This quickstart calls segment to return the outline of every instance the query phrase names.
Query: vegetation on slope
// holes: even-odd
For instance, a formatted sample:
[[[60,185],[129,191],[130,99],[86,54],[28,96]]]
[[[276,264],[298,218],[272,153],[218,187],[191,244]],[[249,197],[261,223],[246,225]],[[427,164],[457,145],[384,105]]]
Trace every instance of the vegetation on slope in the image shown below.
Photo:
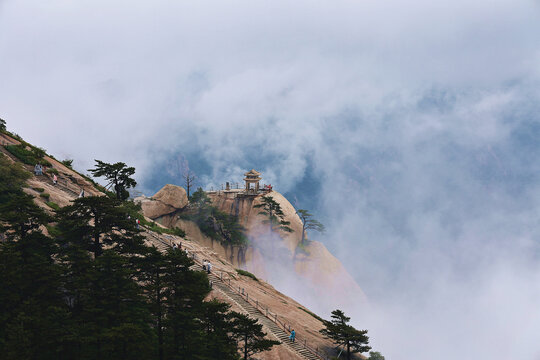
[[[190,205],[187,211],[183,212],[180,216],[183,219],[194,221],[205,235],[217,241],[226,246],[246,246],[248,243],[248,239],[245,233],[245,229],[238,221],[237,217],[224,212],[211,205],[211,201],[204,190],[199,188],[190,198]]]
[[[267,195],[262,197],[262,202],[254,207],[261,209],[258,214],[263,215],[266,219],[262,222],[269,226],[269,232],[275,232],[279,230],[286,232],[292,233],[294,231],[290,227],[290,222],[285,220],[285,214],[284,214],[280,204],[271,197],[272,196]]]
[[[235,269],[238,274],[248,277],[256,281],[259,281],[257,277],[253,274],[245,270],[239,269]]]
[[[4,148],[19,160],[25,164],[34,166],[39,163],[45,166],[51,166],[51,163],[44,159],[45,151],[42,149],[34,147],[29,150],[27,148],[28,147],[23,144],[18,145],[8,145]]]
[[[79,198],[70,205],[60,209],[51,217],[35,204],[32,197],[21,190],[30,173],[16,163],[12,163],[0,154],[0,304],[0,347],[3,359],[238,359],[238,348],[247,356],[270,348],[277,343],[265,339],[261,325],[242,314],[229,312],[229,304],[203,301],[210,290],[207,274],[189,269],[193,262],[181,251],[170,250],[165,254],[145,245],[125,202],[108,196]],[[44,226],[48,228],[47,235],[39,230]]]
[[[369,342],[369,338],[367,335],[368,330],[358,330],[349,324],[350,318],[345,315],[343,311],[339,310],[332,311],[331,321],[323,320],[325,328],[320,330],[321,334],[330,339],[337,345],[345,348],[346,359],[350,360],[352,355],[356,353],[363,353],[371,350],[371,347],[367,345]]]

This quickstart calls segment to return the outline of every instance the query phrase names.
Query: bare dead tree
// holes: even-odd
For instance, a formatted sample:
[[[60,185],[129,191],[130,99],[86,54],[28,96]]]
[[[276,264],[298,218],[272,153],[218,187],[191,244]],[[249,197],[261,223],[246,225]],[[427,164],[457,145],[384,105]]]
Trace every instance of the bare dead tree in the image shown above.
[[[189,200],[190,194],[190,190],[194,185],[196,178],[195,174],[188,168],[187,169],[182,175],[183,178],[185,183],[188,198]]]
[[[191,190],[195,185],[197,177],[193,171],[189,168],[189,164],[187,160],[183,155],[180,155],[170,161],[170,166],[168,170],[169,174],[173,176],[183,183],[185,187],[187,194],[189,200]]]

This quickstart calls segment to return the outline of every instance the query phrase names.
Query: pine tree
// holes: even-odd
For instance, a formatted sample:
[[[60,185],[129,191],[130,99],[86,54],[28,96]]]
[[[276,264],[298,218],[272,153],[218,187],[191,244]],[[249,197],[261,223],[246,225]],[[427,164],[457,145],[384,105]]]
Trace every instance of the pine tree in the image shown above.
[[[317,231],[321,233],[325,232],[325,228],[323,224],[316,220],[311,218],[313,215],[309,213],[309,211],[304,209],[300,209],[296,211],[301,220],[303,225],[302,230],[302,234],[301,243],[304,244],[305,238],[305,237],[307,230],[313,230]]]
[[[0,308],[0,347],[3,359],[46,359],[61,351],[63,339],[69,331],[62,321],[68,315],[61,290],[61,267],[55,260],[57,246],[49,237],[44,235],[40,230],[51,218],[33,202],[33,198],[22,191],[23,182],[30,176],[18,164],[10,163],[2,153],[0,158],[0,231],[8,232],[7,241],[0,244]]]
[[[253,354],[260,352],[269,350],[272,346],[281,344],[279,341],[271,340],[265,338],[266,334],[262,330],[262,324],[258,324],[258,320],[249,318],[248,316],[237,312],[232,312],[232,326],[233,324],[232,336],[238,341],[240,349],[243,354],[244,360],[247,360]]]
[[[233,326],[230,320],[231,316],[229,313],[230,305],[214,299],[203,303],[202,312],[200,318],[203,326],[204,354],[205,358],[212,359],[234,360],[237,359],[237,345],[233,338],[228,335],[233,331]]]
[[[128,211],[118,200],[109,198],[105,196],[93,196],[74,200],[72,205],[64,207],[58,211],[58,228],[62,231],[64,242],[76,245],[93,253],[96,259],[102,254],[104,246],[113,247],[120,253],[129,254],[142,254],[146,249],[143,243],[143,238],[139,235],[134,222],[129,217]]]
[[[345,347],[347,352],[347,359],[350,360],[353,353],[363,353],[368,351],[372,348],[367,345],[369,341],[369,337],[366,335],[368,330],[358,330],[348,324],[350,320],[350,317],[345,316],[344,312],[340,310],[334,310],[332,313],[332,320],[330,321],[325,320],[323,323],[326,329],[319,330],[324,336],[332,340],[336,345]]]
[[[171,250],[165,255],[164,277],[164,294],[165,315],[164,319],[165,358],[196,358],[195,355],[201,353],[202,327],[197,315],[200,314],[203,301],[210,290],[208,279],[206,273],[192,271],[188,268],[194,263],[187,257],[183,251]]]
[[[97,197],[78,198],[70,205],[59,210],[57,216],[58,224],[56,230],[61,247],[59,251],[58,260],[65,269],[63,286],[65,290],[65,297],[70,310],[70,317],[74,330],[69,344],[66,348],[70,358],[89,359],[122,359],[126,358],[141,359],[149,358],[155,349],[154,334],[150,326],[151,316],[142,286],[138,283],[143,259],[148,250],[133,221],[129,219],[127,211],[120,201],[103,196]]]
[[[157,350],[158,360],[164,360],[164,329],[165,303],[165,284],[164,279],[166,260],[164,255],[154,247],[149,249],[146,255],[142,260],[141,265],[141,272],[139,278],[143,285],[150,311],[154,319],[154,328],[157,338]]]
[[[62,351],[65,339],[71,331],[66,321],[68,314],[68,310],[63,298],[63,293],[61,289],[61,266],[55,262],[56,244],[48,237],[38,232],[31,232],[21,239],[0,244],[0,315],[0,345],[2,359],[49,359],[56,358]]]
[[[270,232],[278,231],[279,230],[291,233],[293,230],[289,226],[290,222],[285,220],[285,216],[281,208],[280,204],[271,197],[272,196],[267,195],[262,197],[262,202],[253,207],[262,209],[258,214],[264,215],[267,219],[264,220],[263,223],[268,224]]]
[[[22,190],[18,189],[2,197],[3,201],[0,206],[0,222],[4,222],[0,229],[7,232],[9,238],[23,239],[31,232],[35,231],[41,226],[48,222],[50,218],[41,208],[34,203],[33,197],[25,193]]]
[[[89,280],[85,305],[80,317],[80,323],[89,351],[100,358],[111,359],[141,359],[148,358],[153,352],[153,333],[150,327],[150,314],[146,305],[141,286],[134,279],[134,271],[130,268],[127,258],[118,254],[114,250],[106,249],[102,255],[93,262],[88,276]]]
[[[132,178],[135,172],[135,167],[128,167],[124,162],[118,162],[114,164],[109,164],[95,159],[96,164],[95,168],[87,170],[92,173],[94,177],[104,177],[108,181],[106,188],[108,189],[112,186],[116,194],[117,200],[126,200],[129,196],[127,189],[134,187],[137,185],[136,181]]]
[[[23,168],[20,164],[11,162],[4,153],[0,153],[0,203],[5,202],[5,197],[17,190],[20,190],[25,181],[30,177],[30,173]]]

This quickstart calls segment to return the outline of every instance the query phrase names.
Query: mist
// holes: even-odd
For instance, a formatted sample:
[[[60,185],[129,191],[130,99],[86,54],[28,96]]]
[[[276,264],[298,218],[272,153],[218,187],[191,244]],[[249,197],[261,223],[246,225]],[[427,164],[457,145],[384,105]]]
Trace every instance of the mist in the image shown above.
[[[328,227],[325,235],[311,234],[337,256],[369,297],[370,305],[344,308],[356,327],[369,330],[371,345],[389,359],[540,359],[537,335],[540,331],[540,69],[540,11],[538,1],[386,1],[283,2],[211,1],[183,2],[27,1],[0,1],[0,117],[6,120],[9,129],[60,158],[73,158],[75,167],[84,173],[96,160],[125,162],[137,168],[138,190],[150,194],[176,178],[170,174],[170,161],[181,155],[197,173],[200,187],[218,187],[226,181],[238,181],[244,171],[254,168],[263,173],[263,179],[297,206],[308,209]],[[327,319],[331,310],[342,305],[307,296],[298,300]]]

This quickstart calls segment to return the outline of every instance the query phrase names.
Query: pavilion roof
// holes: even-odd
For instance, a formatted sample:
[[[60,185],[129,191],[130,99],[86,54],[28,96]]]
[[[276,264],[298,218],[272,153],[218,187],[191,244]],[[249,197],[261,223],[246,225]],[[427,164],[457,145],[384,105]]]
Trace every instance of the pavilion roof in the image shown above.
[[[252,169],[244,174],[244,175],[247,176],[258,176],[262,174],[257,171],[253,169]]]

